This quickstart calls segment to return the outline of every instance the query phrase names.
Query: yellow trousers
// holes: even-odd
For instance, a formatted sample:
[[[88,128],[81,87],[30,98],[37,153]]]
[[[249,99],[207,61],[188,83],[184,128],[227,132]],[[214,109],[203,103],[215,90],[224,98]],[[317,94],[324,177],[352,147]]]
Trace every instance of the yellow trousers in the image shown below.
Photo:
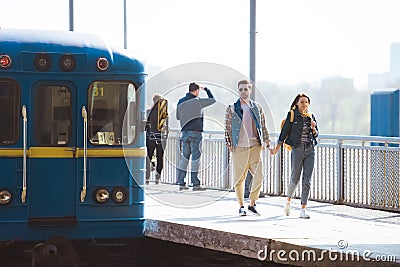
[[[249,198],[254,201],[258,200],[262,185],[263,179],[262,163],[261,158],[262,146],[253,146],[249,148],[244,148],[240,147],[236,148],[232,153],[232,158],[233,180],[236,196],[239,205],[243,205],[244,201],[244,186],[245,180],[249,170],[253,177],[250,192]]]

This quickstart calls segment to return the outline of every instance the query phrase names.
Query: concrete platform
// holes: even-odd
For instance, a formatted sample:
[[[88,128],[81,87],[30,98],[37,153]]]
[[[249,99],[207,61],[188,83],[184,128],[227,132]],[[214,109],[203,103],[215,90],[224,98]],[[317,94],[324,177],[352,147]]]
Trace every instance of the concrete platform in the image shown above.
[[[312,219],[299,219],[300,201],[294,198],[290,217],[283,215],[283,207],[284,197],[270,197],[260,198],[257,202],[257,208],[261,216],[250,215],[242,217],[238,216],[238,206],[233,192],[210,190],[196,192],[191,190],[179,191],[176,185],[161,184],[146,186],[146,195],[145,216],[147,220],[145,235],[149,237],[216,250],[228,252],[265,261],[297,266],[400,266],[400,213],[396,213],[329,204],[310,201],[307,208]]]

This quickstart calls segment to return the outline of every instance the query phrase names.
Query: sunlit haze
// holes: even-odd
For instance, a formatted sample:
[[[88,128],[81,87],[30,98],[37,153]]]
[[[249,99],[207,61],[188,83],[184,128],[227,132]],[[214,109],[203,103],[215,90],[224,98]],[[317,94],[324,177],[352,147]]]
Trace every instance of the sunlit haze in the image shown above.
[[[256,75],[257,81],[266,81],[282,84],[289,84],[320,81],[322,78],[341,77],[354,79],[355,86],[362,89],[367,87],[368,74],[385,72],[389,71],[390,45],[394,42],[400,42],[400,32],[398,28],[398,20],[400,16],[400,0],[356,0],[352,1],[338,0],[286,0],[276,1],[258,0],[257,5],[257,26]],[[160,70],[177,65],[192,62],[207,62],[223,64],[246,74],[249,72],[249,20],[250,0],[211,0],[193,1],[177,0],[169,1],[161,0],[131,1],[127,0],[127,44],[148,67],[149,71]],[[69,0],[0,0],[2,11],[0,22],[1,28],[31,28],[69,30]],[[94,33],[101,36],[112,45],[123,47],[124,42],[123,25],[123,0],[74,0],[74,31]]]

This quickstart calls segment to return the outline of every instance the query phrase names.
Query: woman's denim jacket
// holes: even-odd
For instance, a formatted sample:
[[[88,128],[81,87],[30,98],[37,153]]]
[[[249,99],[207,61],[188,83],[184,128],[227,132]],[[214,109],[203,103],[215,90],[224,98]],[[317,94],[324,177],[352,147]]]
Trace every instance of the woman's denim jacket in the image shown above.
[[[294,111],[294,118],[293,122],[290,122],[290,112],[288,112],[287,116],[279,137],[279,143],[281,144],[284,142],[289,145],[293,147],[299,146],[301,143],[301,138],[303,129],[304,119],[306,122],[309,126],[309,145],[315,146],[317,143],[316,137],[318,136],[318,128],[316,125],[316,132],[317,133],[313,134],[310,127],[311,117],[303,117],[300,113],[297,107]],[[315,116],[312,113],[312,119],[316,122]]]

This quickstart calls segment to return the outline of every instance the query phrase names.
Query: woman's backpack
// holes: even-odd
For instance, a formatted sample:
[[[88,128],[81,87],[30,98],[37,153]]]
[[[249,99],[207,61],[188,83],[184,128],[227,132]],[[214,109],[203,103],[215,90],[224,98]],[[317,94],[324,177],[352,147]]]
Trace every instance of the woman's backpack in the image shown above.
[[[291,124],[294,120],[294,111],[292,108],[290,111],[290,122]],[[285,148],[289,151],[293,150],[292,149],[292,146],[287,144],[284,142],[283,144]],[[281,122],[281,123],[280,127],[282,131],[282,129],[285,123],[286,119],[283,119]]]

